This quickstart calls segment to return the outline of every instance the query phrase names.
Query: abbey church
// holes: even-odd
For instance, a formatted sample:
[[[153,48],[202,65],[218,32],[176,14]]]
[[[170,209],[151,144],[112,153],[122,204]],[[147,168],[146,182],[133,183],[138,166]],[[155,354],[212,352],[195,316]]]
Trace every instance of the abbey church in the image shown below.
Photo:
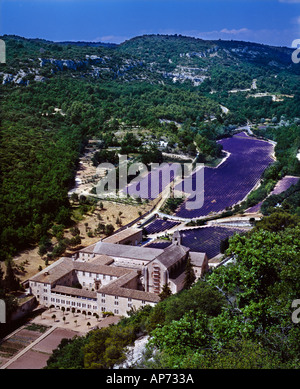
[[[89,315],[100,314],[104,312],[111,312],[116,315],[127,316],[127,312],[132,308],[137,309],[145,305],[154,305],[160,300],[159,295],[164,285],[168,285],[173,294],[183,289],[187,259],[190,258],[196,277],[200,278],[208,269],[208,259],[206,253],[191,252],[189,248],[182,245],[179,231],[174,232],[172,242],[168,247],[163,249],[140,246],[142,238],[142,231],[134,228],[128,228],[79,251],[72,257],[63,257],[44,269],[29,280],[30,291],[37,299],[40,304],[48,307],[53,306],[67,310],[74,308],[79,312],[85,311]]]

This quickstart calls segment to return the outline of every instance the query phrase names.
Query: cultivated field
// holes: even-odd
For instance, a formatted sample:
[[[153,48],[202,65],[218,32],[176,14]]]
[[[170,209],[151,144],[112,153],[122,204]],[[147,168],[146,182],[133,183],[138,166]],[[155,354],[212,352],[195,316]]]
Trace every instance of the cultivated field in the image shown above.
[[[199,218],[224,211],[227,207],[231,207],[240,202],[252,191],[259,182],[261,176],[265,169],[274,161],[272,155],[274,147],[273,144],[250,137],[245,132],[223,139],[219,143],[223,145],[223,150],[231,154],[227,159],[216,168],[204,167],[204,203],[195,209],[191,210],[186,208],[186,202],[181,205],[176,213],[177,216],[185,218]],[[197,177],[194,173],[191,178],[183,181],[183,190],[188,192],[187,180],[192,180],[194,189]],[[190,201],[194,200],[193,194],[190,194]]]
[[[236,233],[242,233],[245,231],[240,228],[230,228],[224,227],[214,226],[212,227],[200,227],[196,228],[184,229],[180,230],[180,234],[182,239],[182,245],[188,247],[193,251],[198,252],[205,252],[210,260],[212,258],[220,254],[220,247],[221,241],[227,238],[232,236]],[[171,241],[158,240],[146,246],[153,248],[158,248],[162,249],[168,247],[171,243]]]

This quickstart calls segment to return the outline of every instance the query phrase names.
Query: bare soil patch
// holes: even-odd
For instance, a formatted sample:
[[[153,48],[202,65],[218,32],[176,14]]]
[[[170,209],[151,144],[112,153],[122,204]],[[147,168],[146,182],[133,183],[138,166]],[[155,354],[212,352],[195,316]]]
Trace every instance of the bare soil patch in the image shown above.
[[[7,368],[8,370],[11,369],[41,369],[47,366],[47,361],[51,355],[42,353],[32,350],[30,350],[18,358],[15,362],[11,363]]]
[[[68,248],[65,255],[71,255],[81,247],[85,247],[95,243],[106,237],[104,234],[94,234],[95,229],[97,228],[99,223],[108,224],[113,224],[115,231],[139,217],[139,211],[143,214],[150,210],[156,202],[157,201],[136,205],[118,203],[111,201],[102,201],[103,205],[102,211],[98,205],[94,211],[94,212],[84,215],[82,220],[73,225],[78,227],[80,231],[81,243],[80,247]],[[39,272],[39,267],[45,268],[45,261],[38,253],[38,247],[33,247],[35,248],[25,250],[14,257],[13,260],[17,266],[25,263],[24,267],[25,271],[16,273],[21,282],[30,279],[31,277]],[[66,228],[64,236],[67,238],[71,238],[72,236],[69,229]],[[0,263],[4,272],[6,267],[4,263]],[[121,220],[122,224],[117,224],[118,217]],[[92,236],[88,236],[89,232],[91,232]],[[98,215],[102,216],[100,221]],[[55,238],[51,241],[55,242]]]

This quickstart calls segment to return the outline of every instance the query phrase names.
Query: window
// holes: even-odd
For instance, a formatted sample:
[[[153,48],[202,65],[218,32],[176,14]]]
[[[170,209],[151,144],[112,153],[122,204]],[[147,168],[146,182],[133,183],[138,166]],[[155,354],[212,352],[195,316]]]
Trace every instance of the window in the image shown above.
[[[132,307],[132,303],[128,303],[128,307],[131,308]]]
[[[102,293],[102,297],[105,297],[106,295]]]
[[[117,301],[114,302],[115,305],[119,305],[119,302]]]
[[[132,298],[128,298],[128,302],[131,302],[132,300]]]
[[[118,309],[114,309],[114,313],[117,314],[119,314],[119,310]]]
[[[105,299],[101,299],[101,303],[104,303],[105,305],[106,300]]]

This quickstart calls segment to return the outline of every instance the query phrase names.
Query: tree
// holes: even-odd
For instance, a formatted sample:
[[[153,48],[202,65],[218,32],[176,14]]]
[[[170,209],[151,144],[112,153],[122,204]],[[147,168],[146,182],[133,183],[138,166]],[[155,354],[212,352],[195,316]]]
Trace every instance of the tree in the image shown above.
[[[0,265],[0,297],[1,299],[4,298],[5,294],[5,289],[4,278],[3,280],[4,273]]]
[[[122,328],[114,325],[107,328],[103,328],[93,331],[90,336],[87,343],[84,348],[84,364],[85,368],[100,369],[105,369],[113,367],[117,363],[122,362],[125,358],[125,347],[134,341],[135,337],[134,328],[131,326]]]
[[[172,295],[172,293],[170,287],[169,288],[168,284],[165,284],[162,289],[161,293],[159,295],[161,301],[165,300],[167,298]]]
[[[78,235],[80,235],[80,231],[78,227],[76,226],[71,228],[70,227],[70,232],[72,235],[74,237]]]
[[[184,314],[184,315],[180,320],[174,321],[162,327],[159,326],[151,333],[152,337],[149,343],[157,347],[166,353],[171,356],[183,356],[189,351],[193,350],[193,352],[202,348],[207,348],[210,344],[211,334],[211,330],[209,329],[207,316],[191,311]]]
[[[47,252],[47,246],[43,243],[41,244],[40,244],[38,252],[38,253],[42,258]]]
[[[224,238],[226,239],[221,240],[220,245],[220,253],[224,254],[225,252],[229,247],[229,237]]]
[[[80,244],[81,244],[81,239],[79,235],[75,235],[77,236],[72,237],[69,242],[69,245],[72,246],[76,246]]]
[[[68,339],[66,338],[62,339],[60,343],[56,349],[52,353],[49,359],[48,358],[46,369],[83,369],[84,365],[83,357],[83,347],[87,342],[87,338],[84,336],[79,336],[72,339]]]
[[[186,289],[190,289],[193,283],[195,282],[196,278],[192,263],[191,264],[191,260],[190,255],[187,260],[185,271],[184,285],[183,288]]]
[[[105,227],[105,232],[104,230],[105,235],[109,236],[112,235],[115,229],[113,225],[111,224],[106,224]]]
[[[6,274],[4,280],[4,284],[5,288],[9,291],[15,291],[19,290],[20,286],[20,282],[18,278],[15,276],[14,271],[12,264],[12,260],[8,260],[7,262],[6,269]]]
[[[71,195],[70,199],[72,200],[70,201],[77,202],[79,201],[79,197],[77,193],[73,192]]]
[[[97,232],[100,233],[104,233],[105,229],[105,225],[104,223],[100,223],[99,221],[97,228]]]
[[[269,216],[264,217],[264,218],[256,223],[255,231],[261,229],[273,232],[277,232],[282,230],[288,227],[294,227],[298,224],[300,223],[300,217],[297,215],[292,215],[284,211],[280,210],[274,212]]]
[[[206,280],[200,279],[189,289],[173,295],[163,302],[164,303],[163,310],[165,323],[170,323],[171,321],[180,319],[186,311],[191,311],[200,312],[209,317],[214,317],[219,315],[226,304],[226,301],[222,293],[215,287],[209,284]],[[155,306],[154,313],[159,306],[163,303],[160,303]]]
[[[273,327],[274,332],[281,331],[285,326],[285,321],[290,321],[290,302],[297,298],[297,291],[300,287],[299,255],[300,247],[300,226],[275,232],[261,229],[256,230],[245,236],[235,235],[230,241],[230,246],[226,253],[233,255],[236,263],[215,270],[210,276],[208,280],[210,284],[222,289],[228,298],[234,297],[235,314],[232,319],[236,322],[232,327],[236,328],[244,333],[252,333],[258,330],[263,333]],[[218,327],[221,322],[228,327],[225,318],[219,320]],[[220,332],[220,336],[224,336],[225,327]]]
[[[67,207],[62,206],[59,211],[56,217],[56,221],[57,223],[65,226],[69,224],[70,222],[70,215],[71,217],[70,209],[66,208]]]

